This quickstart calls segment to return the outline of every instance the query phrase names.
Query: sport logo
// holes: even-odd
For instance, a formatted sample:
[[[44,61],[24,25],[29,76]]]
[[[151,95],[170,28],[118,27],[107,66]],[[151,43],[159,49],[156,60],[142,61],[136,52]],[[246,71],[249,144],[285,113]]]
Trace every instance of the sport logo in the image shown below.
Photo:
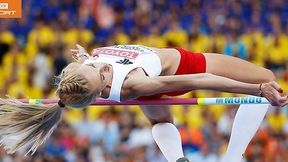
[[[242,98],[236,97],[229,97],[225,98],[220,98],[216,99],[216,103],[219,104],[258,104],[262,103],[262,98],[260,97],[240,97]]]
[[[128,59],[124,58],[126,59],[117,61],[115,62],[121,64],[126,65],[133,64],[133,62],[132,62]]]
[[[95,55],[101,55],[99,54],[106,55],[114,56],[130,59],[135,59],[140,55],[138,54],[140,53],[131,51],[118,49],[108,48],[97,48],[93,50],[92,54]]]
[[[22,5],[21,0],[0,0],[0,18],[21,18],[22,16],[22,7],[21,9]]]

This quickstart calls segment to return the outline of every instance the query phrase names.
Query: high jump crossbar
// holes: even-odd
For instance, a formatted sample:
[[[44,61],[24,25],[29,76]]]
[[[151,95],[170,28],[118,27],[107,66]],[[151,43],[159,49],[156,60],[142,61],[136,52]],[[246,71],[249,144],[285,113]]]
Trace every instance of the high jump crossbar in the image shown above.
[[[246,97],[229,97],[207,98],[165,98],[161,99],[143,100],[131,100],[123,102],[118,102],[110,100],[102,99],[98,99],[94,102],[89,105],[93,105],[101,106],[106,105],[227,105],[248,104],[269,104],[269,102],[266,98],[262,97],[259,97],[250,96]],[[58,102],[58,99],[20,99],[18,100],[24,103],[35,104],[53,104]],[[0,104],[1,106],[1,101]]]

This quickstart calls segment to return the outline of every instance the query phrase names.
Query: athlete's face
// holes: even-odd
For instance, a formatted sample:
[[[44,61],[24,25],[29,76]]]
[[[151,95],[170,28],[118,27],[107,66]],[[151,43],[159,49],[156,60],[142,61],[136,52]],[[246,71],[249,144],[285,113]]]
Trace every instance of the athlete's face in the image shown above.
[[[82,64],[79,68],[79,70],[84,77],[87,78],[88,81],[91,86],[91,90],[94,92],[101,92],[106,86],[111,84],[112,78],[112,74],[113,74],[112,70],[112,66],[106,63],[91,63],[89,64]]]
[[[69,67],[68,65],[65,70],[66,72],[67,68],[71,70],[72,69],[77,73],[81,74],[88,80],[89,88],[93,93],[100,93],[106,86],[111,84],[113,74],[112,67],[112,66],[106,63],[93,63],[89,64],[73,64]]]

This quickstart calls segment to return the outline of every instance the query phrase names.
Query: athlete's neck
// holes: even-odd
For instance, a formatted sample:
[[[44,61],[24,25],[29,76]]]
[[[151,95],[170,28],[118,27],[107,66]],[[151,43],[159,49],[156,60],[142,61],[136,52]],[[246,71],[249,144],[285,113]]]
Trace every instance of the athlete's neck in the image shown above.
[[[112,83],[113,77],[113,66],[111,65],[109,65],[109,70],[111,74],[112,75],[108,78],[109,77],[105,78],[108,79],[107,84],[103,90],[101,92],[101,96],[100,94],[101,98],[108,98],[109,96]]]

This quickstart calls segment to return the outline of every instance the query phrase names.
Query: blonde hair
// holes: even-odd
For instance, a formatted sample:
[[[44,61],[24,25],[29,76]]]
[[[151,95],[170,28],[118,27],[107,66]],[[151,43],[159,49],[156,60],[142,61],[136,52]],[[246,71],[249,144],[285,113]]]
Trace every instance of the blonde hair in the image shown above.
[[[60,121],[63,109],[59,104],[51,104],[47,105],[43,104],[29,104],[23,103],[15,99],[0,99],[1,103],[0,110],[0,136],[2,136],[0,143],[4,145],[4,149],[9,153],[15,153],[19,149],[30,144],[31,146],[26,154],[30,153],[34,154],[38,147],[45,142],[45,141],[51,134],[57,126]],[[90,104],[97,96],[91,92],[90,92],[87,79],[83,76],[72,71],[64,73],[64,69],[62,73],[59,77],[60,81],[58,86],[57,93],[59,97],[61,102],[67,106],[72,107],[84,107]]]
[[[96,97],[96,93],[94,93],[90,90],[88,81],[83,75],[75,73],[69,73],[68,75],[64,75],[62,80],[60,82],[57,91],[57,93],[59,97],[62,102],[69,105],[73,107],[85,107],[91,103]]]
[[[28,150],[26,154],[30,153],[34,154],[38,147],[49,137],[60,121],[62,112],[62,108],[57,104],[43,105],[45,104],[29,104],[23,103],[15,99],[0,99],[2,105],[0,107],[0,134],[2,138],[0,142],[4,147],[7,153],[15,153],[19,149],[25,146],[31,145],[30,149]]]

